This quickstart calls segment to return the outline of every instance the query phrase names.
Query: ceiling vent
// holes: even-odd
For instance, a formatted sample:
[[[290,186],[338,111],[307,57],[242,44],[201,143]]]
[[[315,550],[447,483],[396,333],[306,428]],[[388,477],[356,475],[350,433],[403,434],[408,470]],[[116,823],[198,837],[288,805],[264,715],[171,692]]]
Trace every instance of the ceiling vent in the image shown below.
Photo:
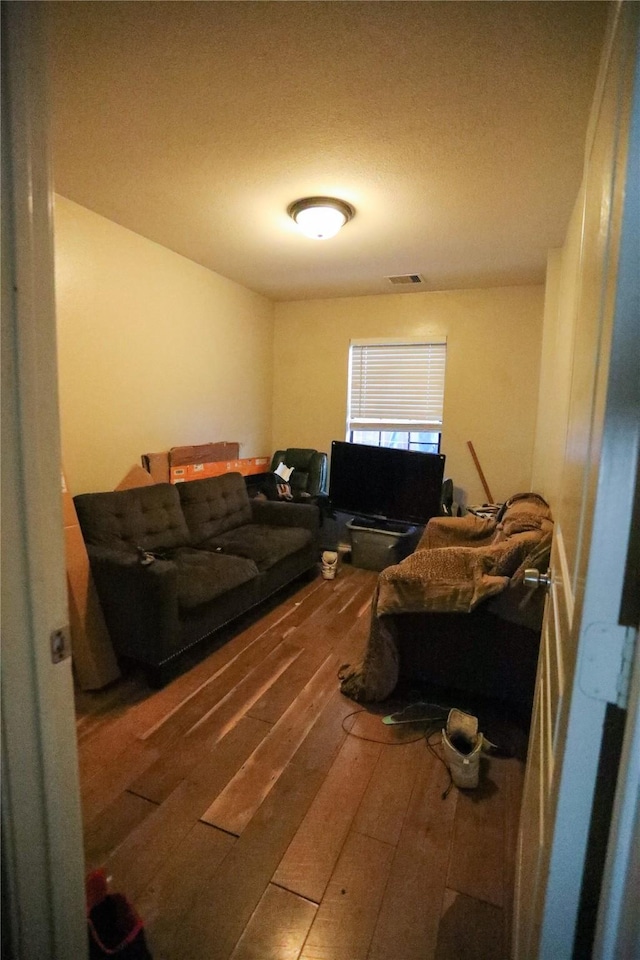
[[[398,285],[411,285],[424,283],[423,277],[417,274],[404,275],[390,276],[386,278],[391,284]]]

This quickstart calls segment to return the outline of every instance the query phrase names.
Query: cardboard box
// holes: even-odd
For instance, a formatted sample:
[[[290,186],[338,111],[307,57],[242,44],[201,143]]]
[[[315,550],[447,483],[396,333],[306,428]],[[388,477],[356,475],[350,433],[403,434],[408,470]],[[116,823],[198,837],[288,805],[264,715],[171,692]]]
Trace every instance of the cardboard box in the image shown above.
[[[270,470],[271,457],[258,457],[256,458],[251,458],[245,461],[247,465],[243,475],[250,475],[267,472]]]
[[[141,458],[142,467],[148,472],[156,483],[170,482],[170,475],[169,452],[151,453],[143,454]]]
[[[229,472],[229,467],[230,461],[222,462],[198,463],[190,464],[185,467],[186,473],[186,479],[192,480],[195,479],[201,479],[207,477],[219,476],[225,473]]]
[[[154,482],[168,482],[175,483],[221,475],[228,472],[240,472],[244,477],[268,472],[271,461],[269,457],[239,458],[239,442],[222,442],[188,446],[175,447],[166,453],[152,454],[143,454],[141,458],[142,465]],[[121,485],[116,489],[125,489]]]
[[[72,497],[67,487],[64,472],[61,476],[62,502],[63,514],[63,525],[65,529],[68,527],[78,524],[75,508]]]
[[[239,458],[239,442],[225,442],[210,443],[198,445],[174,447],[169,451],[169,466],[174,467],[234,460]]]
[[[172,483],[218,476],[231,472],[237,472],[247,476],[266,472],[270,464],[270,458],[257,457],[253,458],[234,459],[225,461],[202,463],[193,463],[170,468],[170,478]]]
[[[119,491],[151,485],[155,485],[156,482],[150,474],[142,466],[134,465],[128,472],[120,483],[116,486],[115,490]]]
[[[89,566],[89,560],[72,498],[62,473],[62,496],[70,626],[73,667],[77,681],[83,690],[99,689],[118,678],[120,673]]]

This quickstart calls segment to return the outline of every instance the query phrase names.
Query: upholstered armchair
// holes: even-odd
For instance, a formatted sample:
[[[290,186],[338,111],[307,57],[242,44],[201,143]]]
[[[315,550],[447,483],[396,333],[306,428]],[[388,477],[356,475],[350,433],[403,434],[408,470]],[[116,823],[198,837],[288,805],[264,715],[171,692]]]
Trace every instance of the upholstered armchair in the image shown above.
[[[328,462],[327,454],[314,449],[300,448],[288,448],[284,450],[277,450],[273,455],[270,470],[274,472],[280,463],[293,469],[289,482],[294,499],[316,498],[326,493]]]

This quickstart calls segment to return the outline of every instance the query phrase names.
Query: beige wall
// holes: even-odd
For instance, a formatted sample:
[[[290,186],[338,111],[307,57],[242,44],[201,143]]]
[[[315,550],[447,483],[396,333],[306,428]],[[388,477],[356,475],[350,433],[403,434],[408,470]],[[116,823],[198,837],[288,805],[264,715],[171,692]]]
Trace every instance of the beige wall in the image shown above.
[[[619,245],[632,94],[634,60],[629,38],[633,33],[631,4],[612,12],[609,31],[611,43],[606,42],[586,139],[583,178],[556,267],[557,282],[550,286],[549,307],[545,315],[541,385],[535,445],[534,478],[546,486],[575,590],[582,588],[593,512],[588,505],[594,501],[598,479],[610,351],[615,303]]]
[[[241,442],[240,456],[268,455],[271,445],[271,416],[273,305],[266,299],[59,196],[55,208],[56,291],[63,460],[71,493],[112,489],[143,453],[166,450],[172,446],[224,440]]]
[[[493,494],[498,501],[531,484],[544,298],[543,287],[514,287],[485,290],[420,293],[275,304],[63,198],[57,196],[55,216],[56,274],[61,416],[64,466],[72,493],[113,488],[141,455],[178,445],[220,440],[239,440],[242,456],[268,455],[279,446],[310,446],[329,451],[332,439],[343,439],[345,428],[349,338],[447,336],[448,348],[443,440],[449,474],[466,503],[484,502],[485,496],[466,443],[472,440]]]
[[[534,286],[479,290],[440,292],[280,303],[275,305],[273,447],[308,446],[329,451],[332,439],[345,439],[349,339],[446,336],[448,345],[442,452],[447,456],[446,471],[468,504],[481,503],[486,499],[466,442],[472,440],[494,498],[499,501],[516,492],[530,488],[537,402],[544,299],[544,287]]]
[[[581,189],[575,204],[563,247],[549,252],[548,260],[539,393],[532,476],[532,486],[543,492],[552,505],[557,504],[560,496],[564,463],[571,387],[578,289],[578,276],[581,248],[584,189]]]

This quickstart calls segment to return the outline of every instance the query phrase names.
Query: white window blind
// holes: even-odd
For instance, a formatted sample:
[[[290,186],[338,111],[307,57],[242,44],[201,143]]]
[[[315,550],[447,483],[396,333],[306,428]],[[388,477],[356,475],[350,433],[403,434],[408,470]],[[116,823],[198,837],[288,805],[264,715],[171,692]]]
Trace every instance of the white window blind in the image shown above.
[[[352,344],[350,349],[349,405],[348,430],[376,429],[395,430],[441,430],[442,426],[446,355],[446,342],[424,342]]]

